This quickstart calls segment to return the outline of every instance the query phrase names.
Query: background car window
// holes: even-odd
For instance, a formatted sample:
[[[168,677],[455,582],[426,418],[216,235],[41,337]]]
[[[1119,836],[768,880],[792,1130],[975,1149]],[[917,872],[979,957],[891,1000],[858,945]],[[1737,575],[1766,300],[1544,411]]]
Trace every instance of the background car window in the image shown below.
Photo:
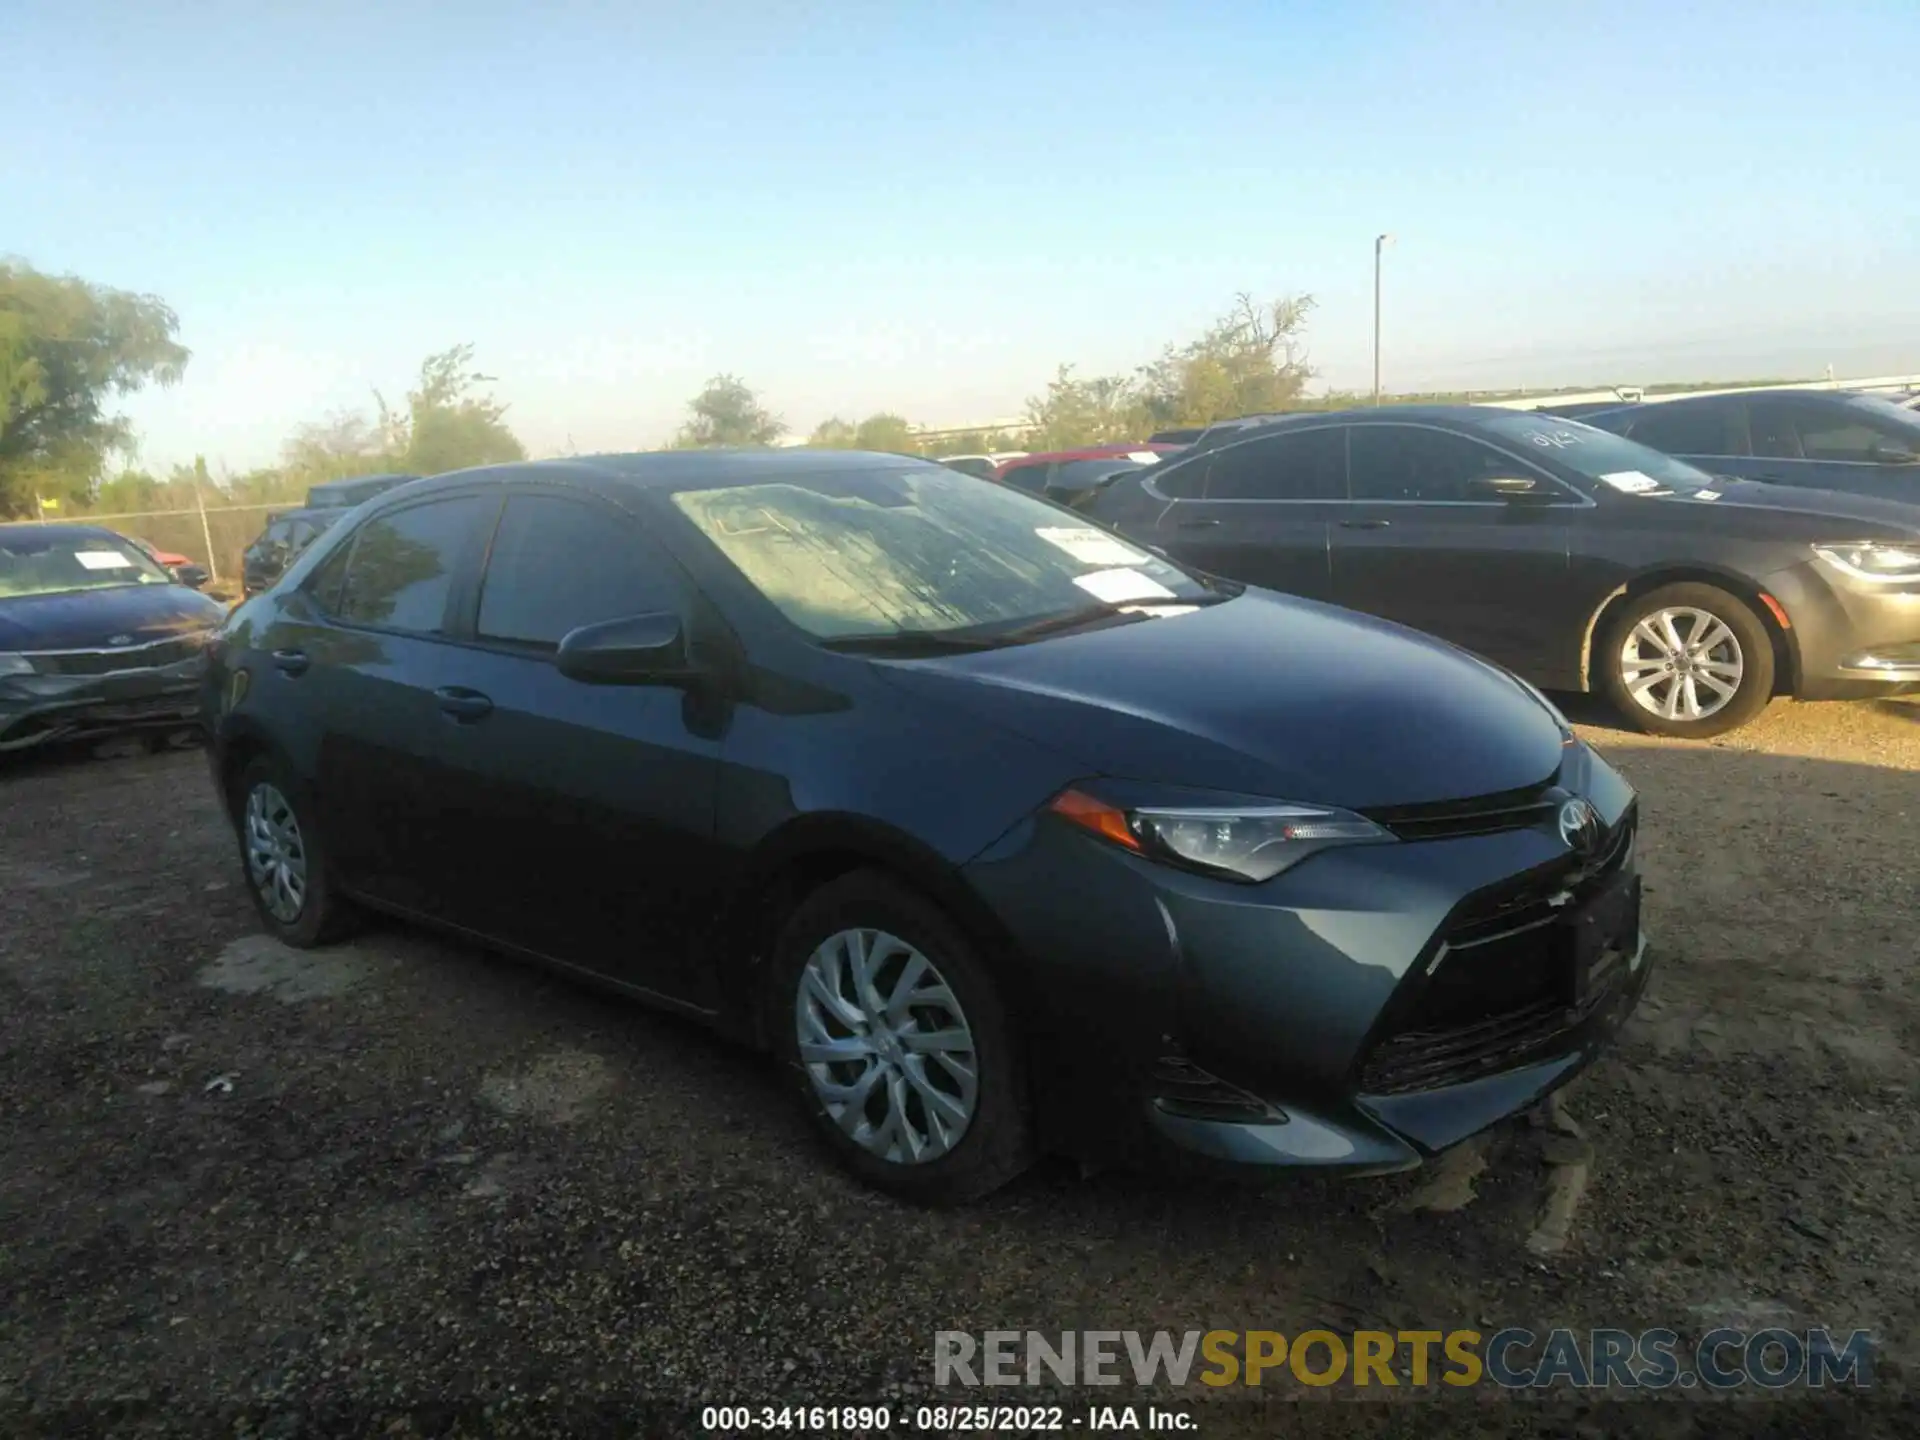
[[[493,542],[482,587],[476,629],[483,639],[554,648],[569,632],[584,625],[679,608],[679,590],[669,570],[629,523],[595,505],[558,497],[517,495],[508,500]]]
[[[1057,467],[1049,462],[1009,468],[1005,473],[1001,483],[1029,493],[1038,494],[1043,492],[1052,473]]]
[[[1206,485],[1207,500],[1345,501],[1347,497],[1345,428],[1335,426],[1255,440],[1224,448],[1214,454]]]
[[[1485,501],[1487,496],[1474,492],[1470,484],[1476,479],[1527,472],[1519,463],[1475,441],[1448,432],[1397,425],[1355,425],[1349,432],[1349,471],[1352,498],[1357,501],[1442,502]]]
[[[1755,403],[1751,408],[1755,453],[1780,458],[1802,458],[1819,461],[1873,463],[1887,453],[1911,452],[1916,449],[1915,436],[1859,407],[1775,401]]]
[[[1179,463],[1154,467],[1148,481],[1158,493],[1170,499],[1197,499],[1203,495],[1211,456],[1202,454]]]
[[[441,633],[453,576],[481,517],[492,513],[499,502],[494,497],[464,496],[411,506],[364,523],[353,537],[338,613],[346,621],[426,634]]]
[[[1649,413],[1635,420],[1629,430],[1630,437],[1671,455],[1732,456],[1740,453],[1731,423],[1737,413],[1732,406],[1699,406],[1660,404],[1650,407]]]

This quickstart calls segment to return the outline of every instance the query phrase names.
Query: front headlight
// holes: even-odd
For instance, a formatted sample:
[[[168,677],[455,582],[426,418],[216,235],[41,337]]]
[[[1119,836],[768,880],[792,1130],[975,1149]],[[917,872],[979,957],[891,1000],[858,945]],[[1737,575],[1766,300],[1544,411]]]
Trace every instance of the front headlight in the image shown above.
[[[35,667],[26,655],[9,652],[0,652],[0,677],[19,675],[27,675],[35,673]]]
[[[1079,790],[1069,789],[1055,798],[1048,808],[1054,813],[1108,841],[1150,859],[1235,880],[1258,882],[1268,880],[1324,849],[1347,845],[1390,842],[1397,838],[1382,827],[1352,812],[1321,805],[1279,803],[1200,807],[1118,807]]]
[[[1854,578],[1865,580],[1896,580],[1920,578],[1920,543],[1902,545],[1883,541],[1815,543],[1813,550],[1818,557]]]

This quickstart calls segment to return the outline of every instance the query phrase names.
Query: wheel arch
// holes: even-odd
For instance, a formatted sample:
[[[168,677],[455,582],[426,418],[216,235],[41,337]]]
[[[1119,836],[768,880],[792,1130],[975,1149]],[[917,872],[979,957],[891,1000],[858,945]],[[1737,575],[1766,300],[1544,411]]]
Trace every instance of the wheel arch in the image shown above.
[[[236,818],[234,786],[245,767],[263,755],[285,766],[288,758],[285,752],[270,736],[265,729],[244,718],[232,717],[218,739],[214,760],[222,806],[231,820]]]
[[[1627,604],[1639,597],[1670,584],[1690,583],[1703,584],[1723,590],[1742,601],[1757,617],[1772,643],[1775,663],[1774,695],[1797,695],[1800,685],[1800,661],[1796,636],[1790,624],[1782,625],[1780,617],[1786,613],[1780,602],[1745,575],[1704,563],[1657,565],[1637,573],[1611,591],[1589,616],[1582,642],[1580,662],[1581,691],[1595,691],[1594,648]]]
[[[721,994],[736,998],[732,1018],[743,1039],[759,1050],[771,1046],[770,1015],[763,979],[766,965],[785,923],[807,896],[844,875],[861,870],[876,870],[919,892],[945,912],[979,948],[981,960],[997,978],[1004,978],[1004,958],[1013,952],[1012,937],[963,878],[957,865],[921,840],[884,821],[849,813],[816,813],[793,818],[763,840],[753,855],[733,906],[720,959]]]

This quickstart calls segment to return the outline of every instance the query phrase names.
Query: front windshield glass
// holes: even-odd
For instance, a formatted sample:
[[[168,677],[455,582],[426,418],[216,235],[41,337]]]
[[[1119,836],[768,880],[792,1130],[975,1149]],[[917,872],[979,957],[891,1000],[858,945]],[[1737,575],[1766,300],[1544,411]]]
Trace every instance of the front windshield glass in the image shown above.
[[[796,475],[780,482],[676,492],[672,502],[735,567],[791,621],[817,639],[832,641],[934,635],[991,639],[995,631],[1077,614],[1186,606],[1219,598],[1219,593],[1180,568],[1071,515],[1006,487],[986,484],[943,468],[923,467]]]
[[[1688,494],[1709,489],[1716,483],[1709,473],[1639,443],[1574,420],[1519,413],[1493,416],[1477,421],[1486,432],[1529,455],[1570,470],[1590,482],[1625,494],[1652,495]]]
[[[1916,441],[1920,441],[1920,411],[1881,396],[1863,393],[1847,396],[1847,402]]]
[[[168,585],[173,578],[132,543],[112,535],[77,535],[25,526],[0,535],[0,598],[75,592],[131,585]]]

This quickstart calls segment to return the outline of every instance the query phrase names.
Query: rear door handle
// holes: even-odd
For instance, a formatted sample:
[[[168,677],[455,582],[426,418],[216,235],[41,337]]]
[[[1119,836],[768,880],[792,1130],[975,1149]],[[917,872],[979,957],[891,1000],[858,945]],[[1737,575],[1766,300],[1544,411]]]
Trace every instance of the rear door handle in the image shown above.
[[[305,652],[297,649],[284,649],[273,652],[272,659],[274,666],[283,673],[291,677],[296,677],[305,673],[310,667],[310,659]]]
[[[458,687],[446,687],[434,691],[439,708],[442,712],[459,721],[475,721],[483,718],[491,712],[493,704],[490,698],[478,692]]]
[[[1390,520],[1369,518],[1370,519],[1347,519],[1339,522],[1341,528],[1360,530],[1374,530],[1388,528],[1391,524]]]
[[[1217,527],[1221,522],[1215,518],[1190,518],[1177,521],[1176,529],[1196,529]]]

